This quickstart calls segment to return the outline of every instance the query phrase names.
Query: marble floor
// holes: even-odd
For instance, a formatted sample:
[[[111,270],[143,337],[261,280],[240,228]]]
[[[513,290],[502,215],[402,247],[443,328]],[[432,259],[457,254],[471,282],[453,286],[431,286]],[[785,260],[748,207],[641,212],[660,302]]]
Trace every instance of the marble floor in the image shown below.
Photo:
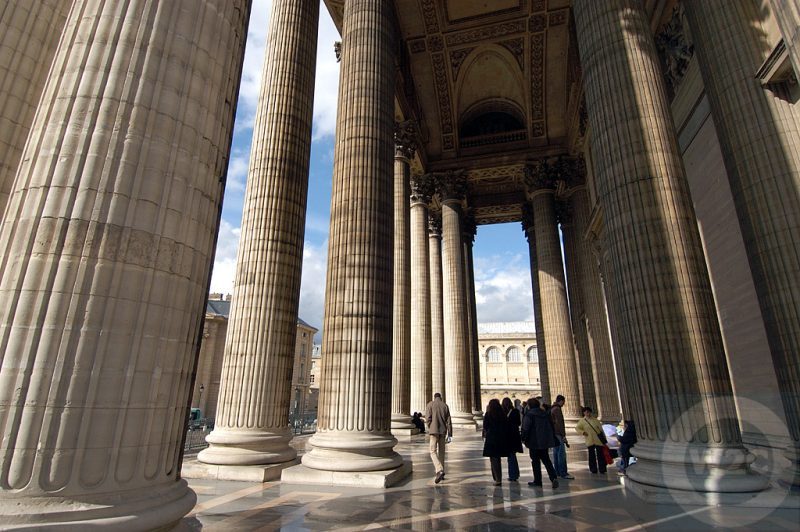
[[[613,466],[606,475],[591,475],[585,463],[572,463],[570,470],[576,480],[563,481],[558,489],[529,487],[526,482],[532,479],[530,462],[519,455],[522,474],[519,482],[504,481],[498,488],[492,484],[488,460],[481,456],[482,443],[479,434],[460,435],[448,446],[446,479],[439,485],[433,483],[433,471],[424,437],[419,435],[411,442],[398,445],[398,451],[413,462],[414,473],[399,485],[383,490],[283,484],[279,482],[256,484],[237,482],[188,480],[198,495],[198,503],[193,512],[182,521],[183,529],[209,531],[338,530],[555,530],[559,531],[582,530],[678,530],[682,532],[717,529],[770,531],[775,530],[800,530],[800,510],[647,504],[623,489]],[[305,441],[301,437],[295,444],[301,447]]]

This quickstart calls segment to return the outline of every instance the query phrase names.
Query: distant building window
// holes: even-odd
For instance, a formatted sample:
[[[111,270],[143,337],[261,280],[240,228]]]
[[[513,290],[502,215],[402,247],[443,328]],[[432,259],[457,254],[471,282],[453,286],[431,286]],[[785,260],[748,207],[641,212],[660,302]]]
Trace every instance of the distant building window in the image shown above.
[[[522,357],[520,349],[516,346],[511,346],[507,351],[507,357],[509,362],[522,362]]]
[[[303,338],[306,338],[307,337],[307,333],[305,332],[303,332]]]
[[[315,376],[316,375],[312,374],[310,376],[310,383],[314,383],[315,381]]]
[[[533,363],[538,363],[538,354],[537,347],[533,346],[529,348],[527,352],[528,362]]]
[[[487,356],[488,362],[501,362],[501,354],[500,350],[496,347],[492,346],[487,351]]]

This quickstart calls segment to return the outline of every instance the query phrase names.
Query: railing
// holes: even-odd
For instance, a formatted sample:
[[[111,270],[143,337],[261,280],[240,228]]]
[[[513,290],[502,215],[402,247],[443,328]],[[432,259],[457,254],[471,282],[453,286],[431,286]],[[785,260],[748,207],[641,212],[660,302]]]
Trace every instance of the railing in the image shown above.
[[[187,432],[184,448],[184,454],[194,454],[209,446],[205,439],[205,437],[210,433],[212,429],[208,427],[201,427],[199,428],[189,428]]]

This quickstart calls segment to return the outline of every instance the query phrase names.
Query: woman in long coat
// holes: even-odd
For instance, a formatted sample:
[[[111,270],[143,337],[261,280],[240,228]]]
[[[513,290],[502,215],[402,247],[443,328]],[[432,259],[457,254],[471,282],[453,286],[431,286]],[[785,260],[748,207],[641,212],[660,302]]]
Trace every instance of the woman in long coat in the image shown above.
[[[521,417],[519,410],[515,408],[510,398],[507,397],[502,400],[502,407],[506,416],[508,433],[507,441],[508,447],[508,476],[510,481],[517,481],[520,475],[519,467],[516,453],[522,453],[523,449],[520,435]]]
[[[483,427],[483,433],[484,443],[483,456],[490,458],[491,469],[495,487],[502,483],[502,475],[501,458],[509,455],[507,440],[508,436],[508,422],[498,399],[492,399],[488,404],[484,418]]]

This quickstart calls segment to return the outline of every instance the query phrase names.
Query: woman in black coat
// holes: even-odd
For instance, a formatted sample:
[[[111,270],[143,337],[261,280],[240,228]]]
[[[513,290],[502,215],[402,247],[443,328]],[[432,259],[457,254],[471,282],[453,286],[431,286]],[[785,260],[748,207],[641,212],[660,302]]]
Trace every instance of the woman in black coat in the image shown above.
[[[516,454],[523,452],[522,444],[520,435],[521,417],[519,410],[515,408],[510,398],[507,397],[502,400],[502,407],[506,416],[508,433],[507,439],[508,451],[508,473],[510,481],[517,481],[520,475],[519,467]]]
[[[507,457],[509,453],[507,441],[508,433],[508,422],[498,399],[492,399],[488,404],[484,418],[483,425],[483,433],[484,443],[483,456],[490,458],[491,470],[495,486],[501,485],[502,478],[501,457]]]

